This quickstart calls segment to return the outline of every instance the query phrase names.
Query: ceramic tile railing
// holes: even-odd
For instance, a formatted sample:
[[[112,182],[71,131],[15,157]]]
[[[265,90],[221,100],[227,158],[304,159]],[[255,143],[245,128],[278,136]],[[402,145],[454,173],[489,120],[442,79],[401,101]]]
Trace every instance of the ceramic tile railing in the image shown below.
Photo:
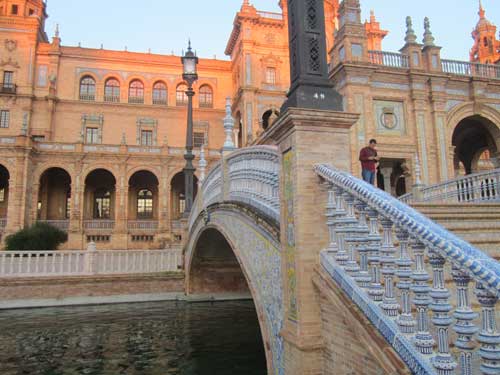
[[[49,224],[64,231],[67,231],[69,227],[69,220],[38,220],[38,222],[41,222]]]
[[[112,250],[98,251],[94,250],[80,251],[24,251],[20,252],[6,251],[0,252],[0,278],[60,276],[97,275],[177,272],[182,268],[182,250]]]
[[[470,244],[462,240],[408,206],[380,190],[346,173],[327,165],[317,165],[314,169],[324,181],[329,194],[326,209],[327,224],[330,236],[329,246],[321,253],[321,265],[331,276],[336,283],[352,300],[387,340],[415,374],[500,374],[500,334],[497,329],[495,311],[500,291],[500,264]],[[469,295],[473,283],[481,315],[475,311]]]
[[[422,188],[418,195],[411,193],[404,195],[399,198],[402,202],[439,202],[452,203],[469,202],[473,203],[482,202],[496,202],[500,201],[500,169],[496,169],[485,172],[469,175],[427,187]]]
[[[128,220],[127,225],[129,230],[139,230],[154,231],[158,230],[159,222],[156,220]]]
[[[276,221],[279,221],[280,210],[279,195],[279,157],[276,148],[271,146],[256,146],[256,147],[241,149],[234,152],[222,160],[212,168],[203,182],[194,204],[189,220],[189,228],[191,228],[199,214],[211,205],[220,202],[239,202],[254,208]]]

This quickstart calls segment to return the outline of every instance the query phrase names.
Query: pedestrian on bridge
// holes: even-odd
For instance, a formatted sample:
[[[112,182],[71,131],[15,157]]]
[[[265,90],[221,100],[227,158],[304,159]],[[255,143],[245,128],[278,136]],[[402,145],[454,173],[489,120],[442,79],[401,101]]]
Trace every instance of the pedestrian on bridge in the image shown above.
[[[380,159],[377,152],[376,148],[377,142],[375,139],[371,139],[368,146],[363,148],[360,152],[359,159],[361,163],[362,169],[362,176],[363,180],[373,185],[374,186],[377,167],[377,164]]]

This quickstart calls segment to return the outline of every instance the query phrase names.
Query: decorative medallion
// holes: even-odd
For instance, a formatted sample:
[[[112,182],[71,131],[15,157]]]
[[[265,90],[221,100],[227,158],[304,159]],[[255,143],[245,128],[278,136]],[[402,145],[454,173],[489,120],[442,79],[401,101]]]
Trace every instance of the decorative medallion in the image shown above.
[[[17,49],[17,41],[15,40],[9,39],[5,39],[5,48],[10,52],[12,52]]]
[[[381,118],[380,120],[382,125],[386,128],[391,130],[396,128],[398,124],[398,118],[395,112],[395,108],[393,107],[384,107],[382,110]]]

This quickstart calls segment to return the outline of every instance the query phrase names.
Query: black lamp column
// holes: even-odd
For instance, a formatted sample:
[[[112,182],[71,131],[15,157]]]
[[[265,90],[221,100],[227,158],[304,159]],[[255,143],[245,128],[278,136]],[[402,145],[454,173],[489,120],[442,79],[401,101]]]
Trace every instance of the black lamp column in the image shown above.
[[[181,58],[183,66],[183,78],[186,82],[188,86],[186,93],[188,100],[187,126],[186,145],[186,152],[184,156],[186,163],[183,171],[185,179],[185,204],[184,217],[189,217],[193,203],[194,187],[194,175],[195,169],[193,165],[194,156],[192,151],[193,149],[193,106],[192,101],[195,94],[192,85],[198,79],[197,70],[198,58],[192,50],[190,40],[189,42],[188,49],[185,55]]]

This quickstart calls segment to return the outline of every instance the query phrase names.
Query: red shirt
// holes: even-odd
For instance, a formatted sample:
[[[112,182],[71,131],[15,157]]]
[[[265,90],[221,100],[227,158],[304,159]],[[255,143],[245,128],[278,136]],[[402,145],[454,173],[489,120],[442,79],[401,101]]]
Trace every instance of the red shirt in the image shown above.
[[[363,171],[364,170],[368,170],[374,172],[376,171],[376,163],[378,163],[374,160],[369,160],[369,157],[376,157],[377,155],[377,151],[369,147],[364,147],[360,152],[359,159],[361,162]]]

